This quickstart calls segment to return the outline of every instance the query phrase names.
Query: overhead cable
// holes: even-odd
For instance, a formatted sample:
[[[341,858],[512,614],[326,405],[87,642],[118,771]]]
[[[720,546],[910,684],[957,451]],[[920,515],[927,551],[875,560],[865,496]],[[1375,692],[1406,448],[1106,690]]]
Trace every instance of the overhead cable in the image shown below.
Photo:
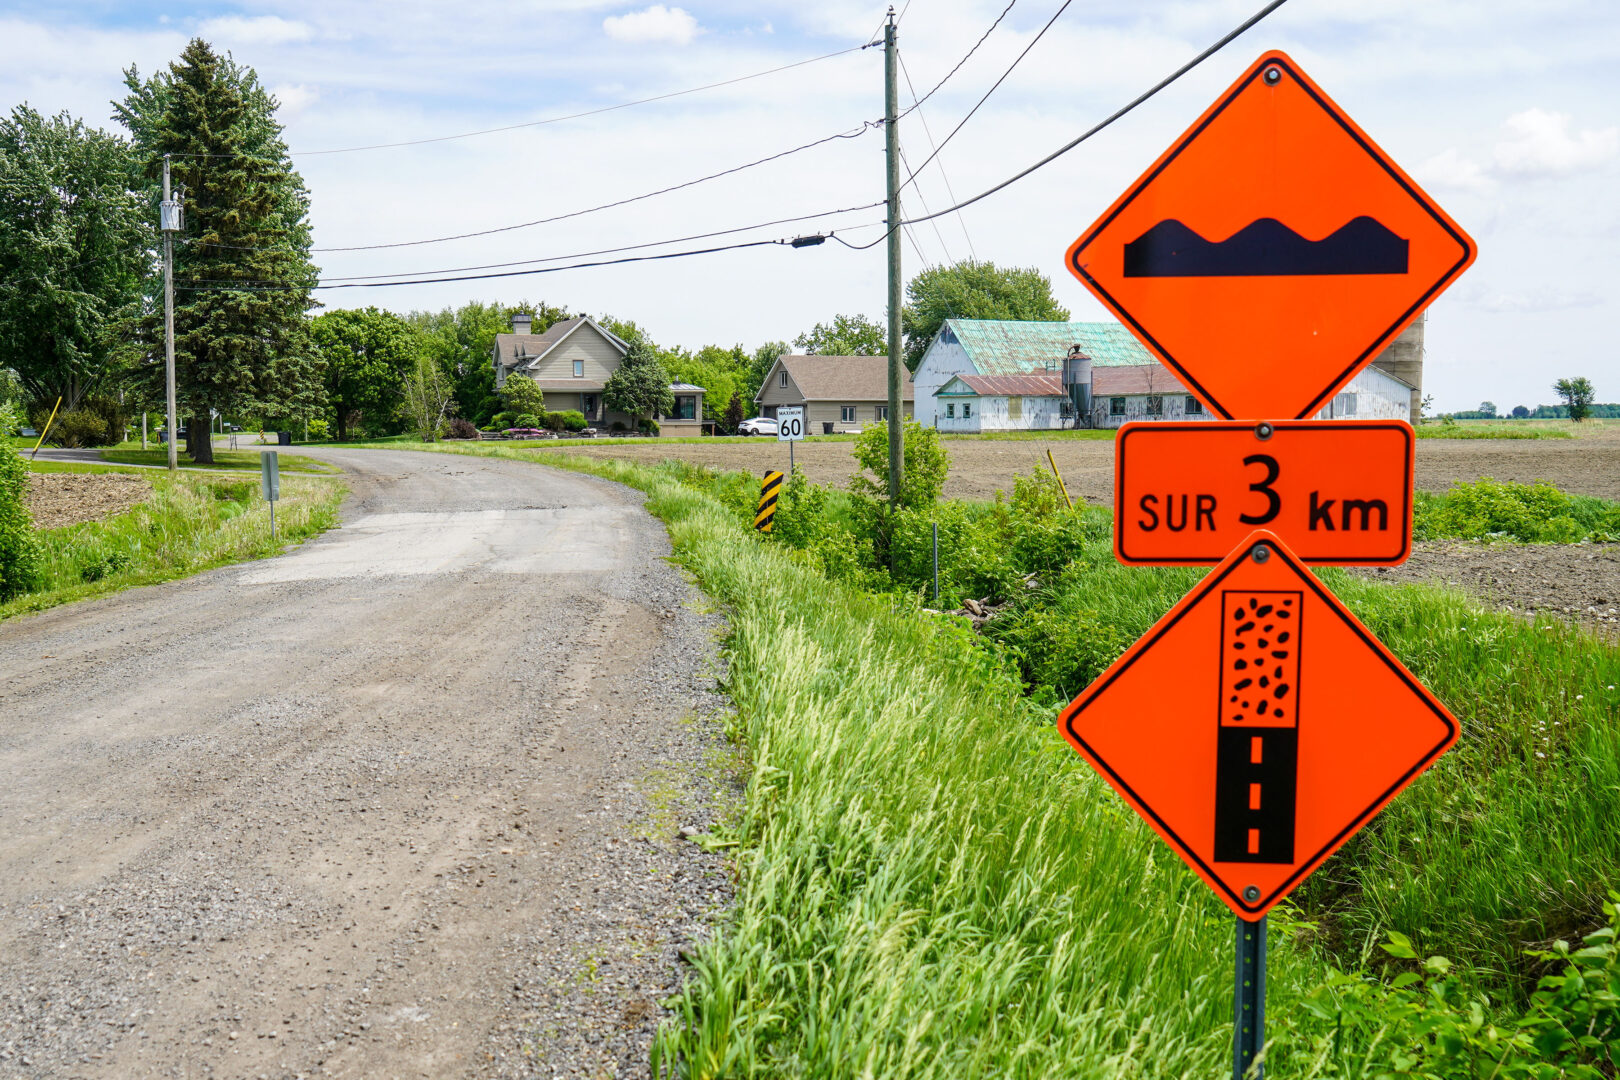
[[[942,141],[938,143],[931,154],[916,171],[911,172],[900,186],[901,191],[914,181],[919,171],[935,159],[941,151],[1010,75],[1074,0],[1065,0],[1060,7],[1006,70]]]
[[[915,90],[911,89],[914,99],[913,104],[898,115],[901,119],[917,108],[948,82],[986,40],[1013,7],[1017,0],[1010,0],[1006,7],[978,40],[947,74],[926,94],[916,99]],[[909,74],[907,80],[910,89]]]
[[[1265,6],[1185,64],[1130,102],[1072,140],[1030,166],[969,198],[937,212],[891,224],[882,236],[868,244],[854,245],[834,235],[839,242],[857,250],[864,250],[882,242],[893,228],[902,224],[913,224],[955,212],[980,201],[1019,181],[1072,150],[1129,113],[1222,49],[1284,4],[1288,0],[1272,0]]]
[[[666,260],[764,246],[803,247],[808,237],[748,241],[709,248],[580,263],[562,266],[448,277],[426,278],[396,281],[319,284],[307,286],[251,282],[237,282],[226,279],[195,279],[183,286],[177,283],[176,288],[188,291],[294,292],[353,288],[378,288],[546,274],[571,270],[638,262]]]
[[[909,72],[904,61],[904,55],[897,50],[896,55],[902,75],[906,80],[908,91],[913,95],[914,105],[906,111],[908,115],[915,108],[931,149],[937,149],[924,113],[920,111],[921,100],[916,98],[916,93],[909,76]],[[936,165],[950,200],[955,201],[956,197],[941,159]],[[971,257],[976,258],[976,251],[972,243],[963,215],[958,211],[957,219],[965,239],[968,244]],[[924,211],[929,212],[924,202]],[[906,166],[910,172],[909,161]],[[902,160],[905,161],[902,150]]]
[[[431,144],[558,123],[671,99],[740,83],[860,51],[867,46],[859,45],[765,70],[716,82],[556,117],[449,135],[396,142],[314,150],[289,152],[289,156],[319,156]],[[172,157],[195,158],[234,157],[242,155],[228,154],[194,154],[174,153]]]

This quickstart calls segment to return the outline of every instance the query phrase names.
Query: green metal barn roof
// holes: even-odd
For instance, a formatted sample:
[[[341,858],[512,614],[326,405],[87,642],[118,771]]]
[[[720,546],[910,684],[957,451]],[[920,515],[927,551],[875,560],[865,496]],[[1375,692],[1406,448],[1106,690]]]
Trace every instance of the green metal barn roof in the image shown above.
[[[1046,369],[1049,364],[1055,371],[1073,345],[1080,345],[1095,367],[1108,367],[1153,364],[1156,360],[1124,327],[1116,323],[1092,323],[948,319],[940,334],[949,334],[962,345],[980,375],[1015,375],[1035,373]]]

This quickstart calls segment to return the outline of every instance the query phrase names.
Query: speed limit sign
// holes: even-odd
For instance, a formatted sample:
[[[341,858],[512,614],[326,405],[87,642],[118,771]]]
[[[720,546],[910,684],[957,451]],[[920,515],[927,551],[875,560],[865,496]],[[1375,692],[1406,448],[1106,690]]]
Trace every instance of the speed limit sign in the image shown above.
[[[779,407],[777,411],[778,430],[777,441],[793,441],[802,440],[805,436],[803,413],[803,407]]]

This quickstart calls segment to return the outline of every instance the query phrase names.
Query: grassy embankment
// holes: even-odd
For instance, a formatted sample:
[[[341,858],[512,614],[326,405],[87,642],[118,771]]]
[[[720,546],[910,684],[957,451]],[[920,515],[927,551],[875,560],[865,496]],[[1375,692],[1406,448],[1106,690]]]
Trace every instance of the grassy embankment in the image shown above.
[[[1218,1074],[1230,1040],[1231,916],[1057,737],[1051,703],[1080,686],[1198,578],[1198,571],[1131,570],[1114,565],[1094,513],[1077,516],[1068,538],[1084,540],[1063,574],[1010,613],[1009,628],[990,646],[953,620],[921,616],[914,581],[880,594],[827,576],[825,562],[750,533],[743,519],[755,479],[685,467],[574,459],[566,464],[641,487],[668,526],[679,557],[730,613],[729,686],[753,769],[745,808],[733,831],[740,885],[737,910],[697,960],[698,973],[657,1053],[693,1076],[1174,1076]],[[1481,1016],[1511,1015],[1544,970],[1525,958],[1525,945],[1595,930],[1620,860],[1620,666],[1613,651],[1574,628],[1531,625],[1478,610],[1458,595],[1417,587],[1389,587],[1325,571],[1329,583],[1462,719],[1463,741],[1325,868],[1276,919],[1271,972],[1272,1063],[1281,1075],[1365,1076],[1388,1071],[1390,1050],[1416,1035],[1339,1018],[1348,993],[1325,985],[1335,967],[1383,978],[1417,968],[1376,948],[1392,930],[1410,934],[1420,951],[1450,955],[1468,992],[1489,994]],[[457,452],[530,457],[487,445]]]
[[[337,480],[285,476],[276,513],[277,539],[269,538],[269,506],[261,499],[258,479],[182,472],[173,477],[156,470],[121,469],[109,466],[36,462],[31,472],[120,473],[136,475],[152,484],[152,496],[142,504],[105,520],[40,531],[43,577],[34,589],[0,606],[1,619],[131,587],[178,578],[221,565],[279,554],[288,546],[335,526],[345,488]]]
[[[178,458],[178,465],[184,469],[215,469],[233,471],[251,470],[257,473],[261,467],[261,454],[257,451],[220,449],[216,447],[214,451],[215,462],[207,465],[196,464],[183,451]],[[158,466],[166,467],[168,462],[166,448],[141,450],[137,447],[105,449],[100,456],[108,462],[115,464]],[[292,472],[310,474],[334,475],[342,471],[339,467],[306,456],[280,451],[278,455],[278,470],[283,473]]]

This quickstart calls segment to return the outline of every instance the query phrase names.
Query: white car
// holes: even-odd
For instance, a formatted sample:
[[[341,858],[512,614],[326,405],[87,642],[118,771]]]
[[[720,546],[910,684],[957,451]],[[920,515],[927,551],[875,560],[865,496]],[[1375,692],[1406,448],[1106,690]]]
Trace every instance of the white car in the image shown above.
[[[774,436],[778,434],[778,422],[773,418],[760,416],[743,421],[738,428],[739,434],[750,436]]]

